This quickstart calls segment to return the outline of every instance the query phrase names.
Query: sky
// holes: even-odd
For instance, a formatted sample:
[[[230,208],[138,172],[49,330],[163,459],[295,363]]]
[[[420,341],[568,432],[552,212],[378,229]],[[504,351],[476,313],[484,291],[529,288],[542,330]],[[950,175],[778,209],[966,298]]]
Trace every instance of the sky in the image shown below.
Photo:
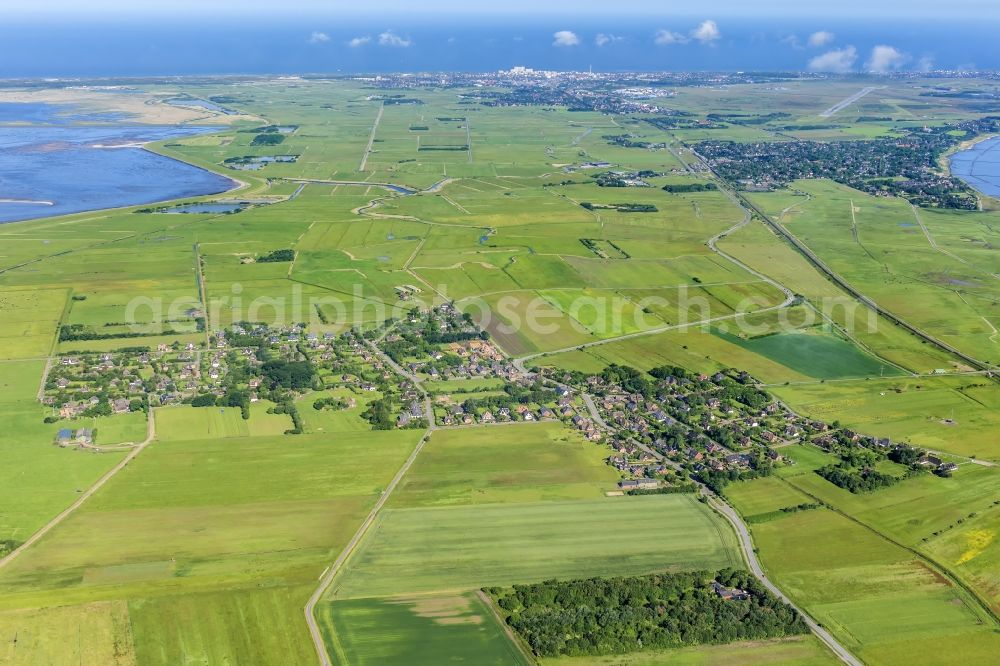
[[[831,2],[772,0],[614,0],[459,2],[455,0],[175,0],[0,0],[0,78],[242,74],[369,73],[409,71],[490,71],[523,65],[538,69],[616,71],[808,71],[847,74],[946,69],[1000,69],[1000,51],[994,47],[1000,24],[1000,0],[838,0]]]
[[[891,18],[910,19],[922,17],[969,18],[1000,18],[1000,4],[994,0],[840,0],[834,2],[813,2],[809,0],[660,0],[547,0],[505,0],[501,2],[477,2],[473,0],[422,0],[416,3],[405,0],[283,0],[279,3],[267,0],[2,0],[0,14],[24,14],[55,17],[68,14],[88,16],[137,16],[157,14],[179,17],[225,13],[248,14],[303,14],[375,17],[396,14],[445,14],[457,17],[494,14],[502,14],[521,18],[562,16],[569,18],[582,15],[615,17],[630,16],[687,16],[704,13],[736,17],[821,17],[835,19]]]

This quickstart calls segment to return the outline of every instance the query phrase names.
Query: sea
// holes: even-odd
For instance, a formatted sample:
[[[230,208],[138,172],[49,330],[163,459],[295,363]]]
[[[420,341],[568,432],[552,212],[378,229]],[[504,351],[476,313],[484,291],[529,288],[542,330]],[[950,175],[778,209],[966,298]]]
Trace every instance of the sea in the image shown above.
[[[607,17],[568,13],[520,20],[509,17],[450,17],[423,15],[401,3],[400,11],[373,18],[346,17],[332,11],[322,14],[282,13],[278,6],[269,16],[231,16],[223,20],[109,19],[107,15],[33,18],[10,16],[0,22],[0,77],[98,77],[245,74],[360,73],[451,71],[484,72],[521,65],[539,69],[613,71],[804,71],[813,59],[835,50],[843,53],[831,59],[850,71],[867,71],[875,46],[892,47],[891,58],[883,49],[881,63],[891,69],[1000,69],[1000,49],[996,49],[996,10],[986,9],[994,19],[972,20],[965,18],[914,19],[906,11],[883,19],[855,20],[812,18],[728,18],[714,15],[630,17],[630,11],[609,9]],[[696,32],[706,19],[714,22],[711,30]]]
[[[952,174],[960,178],[973,188],[985,195],[996,197],[1000,197],[1000,137],[992,137],[976,144],[967,150],[956,153],[950,158],[950,167]]]
[[[27,103],[2,103],[0,107],[0,223],[163,201],[173,199],[219,193],[234,188],[234,181],[203,169],[142,149],[141,143],[214,131],[210,128],[138,125],[130,124],[127,117],[115,114],[82,114],[70,105]]]

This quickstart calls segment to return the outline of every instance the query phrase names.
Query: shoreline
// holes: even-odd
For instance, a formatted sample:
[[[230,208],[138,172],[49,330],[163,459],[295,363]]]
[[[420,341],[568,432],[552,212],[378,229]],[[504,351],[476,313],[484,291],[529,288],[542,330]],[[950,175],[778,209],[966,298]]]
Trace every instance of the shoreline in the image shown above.
[[[227,186],[221,189],[169,198],[109,207],[87,209],[55,214],[9,220],[0,220],[0,225],[21,223],[108,211],[119,211],[154,205],[163,205],[187,200],[233,193],[249,188],[250,183],[239,180],[228,174],[218,172],[201,165],[192,163],[153,148],[154,144],[185,137],[216,133],[215,128],[197,127],[205,131],[194,131],[189,134],[173,136],[144,142],[133,142],[121,144],[94,144],[89,147],[104,150],[127,148],[142,150],[163,159],[171,160],[208,174],[228,180]],[[0,199],[0,203],[31,204],[54,206],[55,202],[43,200]],[[171,126],[182,130],[185,126]]]
[[[990,182],[989,178],[980,177],[973,173],[961,174],[955,173],[952,168],[952,163],[955,157],[963,153],[973,151],[977,146],[990,141],[1000,140],[1000,135],[992,134],[981,136],[962,142],[953,150],[941,157],[945,165],[945,173],[950,177],[957,178],[981,197],[993,199],[1000,199],[1000,175],[997,176],[997,182]],[[997,190],[992,193],[979,189],[984,182],[989,184]],[[979,187],[971,181],[978,181]]]
[[[941,155],[940,160],[940,165],[945,174],[949,176],[954,175],[951,170],[951,162],[953,157],[958,154],[964,152],[974,149],[977,145],[990,140],[1000,138],[1000,135],[994,134],[982,135],[961,142]]]

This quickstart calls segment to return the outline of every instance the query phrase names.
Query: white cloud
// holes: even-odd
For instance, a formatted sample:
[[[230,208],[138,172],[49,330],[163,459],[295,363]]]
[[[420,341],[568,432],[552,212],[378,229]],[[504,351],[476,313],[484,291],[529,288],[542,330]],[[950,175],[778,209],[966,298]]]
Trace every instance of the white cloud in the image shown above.
[[[368,44],[372,41],[370,36],[360,36],[352,39],[347,42],[347,45],[352,48],[357,48]]]
[[[382,46],[402,48],[408,47],[413,44],[412,40],[398,36],[390,30],[388,30],[378,35],[378,44]]]
[[[796,35],[792,34],[793,35],[788,35],[780,39],[780,43],[787,45],[792,48],[798,50],[803,48],[800,41]]]
[[[562,47],[570,47],[579,45],[581,41],[578,35],[572,31],[562,30],[554,33],[553,38],[554,36],[553,46]]]
[[[934,68],[934,61],[933,57],[929,56],[922,56],[918,61],[916,65],[916,70],[920,72],[925,73],[932,71]]]
[[[330,41],[330,36],[323,32],[315,31],[310,35],[309,40],[308,40],[310,44],[316,44],[325,43]]]
[[[891,46],[885,45],[877,45],[872,50],[870,60],[865,64],[868,71],[876,73],[883,73],[899,69],[910,60],[910,56]]]
[[[624,41],[623,37],[611,34],[599,33],[595,38],[595,44],[599,47],[603,47],[607,45],[612,45]]]
[[[809,46],[815,48],[820,48],[831,44],[835,39],[835,34],[829,31],[822,30],[813,33],[809,36],[808,41]]]
[[[654,43],[657,45],[662,46],[687,43],[690,40],[685,36],[679,33],[673,32],[665,29],[661,29],[654,35]]]
[[[832,50],[811,59],[808,64],[808,69],[812,71],[841,73],[846,73],[851,71],[856,61],[858,56],[856,47],[849,46],[844,48]]]
[[[693,39],[697,40],[703,44],[712,44],[721,38],[721,33],[718,26],[714,20],[704,20],[697,28],[692,31],[691,36]]]

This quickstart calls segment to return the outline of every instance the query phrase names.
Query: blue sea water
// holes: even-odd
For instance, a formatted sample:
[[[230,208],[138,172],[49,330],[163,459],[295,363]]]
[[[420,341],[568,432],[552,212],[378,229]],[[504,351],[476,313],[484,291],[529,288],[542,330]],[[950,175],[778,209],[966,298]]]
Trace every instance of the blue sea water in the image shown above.
[[[598,18],[572,14],[515,20],[511,18],[420,16],[418,7],[401,4],[400,11],[376,18],[345,17],[334,12],[312,15],[284,15],[278,10],[265,18],[232,16],[224,20],[85,20],[11,18],[0,22],[0,77],[128,76],[206,74],[284,74],[418,71],[491,71],[519,64],[540,69],[614,71],[802,71],[814,57],[833,49],[854,49],[851,71],[864,71],[875,45],[891,46],[899,52],[898,64],[905,68],[1000,68],[1000,49],[995,48],[996,20],[951,19],[916,20],[903,13],[886,20],[854,20],[814,18],[744,18],[717,16],[686,17],[666,14],[639,19],[624,10]],[[716,19],[719,37],[706,44],[690,36],[702,19]],[[553,35],[558,31],[573,31],[579,42],[573,46],[557,46]],[[668,45],[654,43],[654,36],[662,29],[681,37]],[[809,36],[821,30],[833,35],[820,46],[809,46]]]
[[[1000,196],[1000,137],[993,137],[976,144],[971,148],[953,155],[950,161],[950,166],[952,174],[962,179],[971,187],[984,194],[996,197]]]
[[[110,124],[97,126],[68,124],[0,125],[0,223],[175,199],[223,192],[233,187],[233,181],[202,169],[135,147],[112,147],[184,136],[211,131],[206,128]],[[24,104],[20,114],[9,105],[0,105],[0,118],[5,122],[30,120],[47,123],[80,117],[56,105]]]

